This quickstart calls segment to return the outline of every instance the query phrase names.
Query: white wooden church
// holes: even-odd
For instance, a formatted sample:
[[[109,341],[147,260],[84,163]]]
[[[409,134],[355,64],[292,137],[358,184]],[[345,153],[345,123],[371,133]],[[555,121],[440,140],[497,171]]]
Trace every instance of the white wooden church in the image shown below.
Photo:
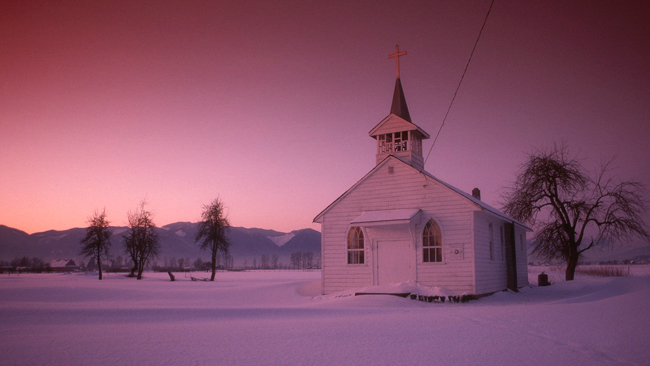
[[[528,283],[525,233],[531,229],[480,200],[480,190],[474,189],[471,195],[444,182],[424,170],[422,140],[430,138],[429,134],[411,121],[399,75],[399,56],[407,54],[398,50],[393,56],[397,61],[397,76],[390,114],[369,131],[369,136],[377,141],[376,166],[314,218],[314,222],[321,223],[322,294],[376,285],[383,285],[413,281],[425,286],[441,288],[452,294],[486,294],[510,288],[514,290]]]

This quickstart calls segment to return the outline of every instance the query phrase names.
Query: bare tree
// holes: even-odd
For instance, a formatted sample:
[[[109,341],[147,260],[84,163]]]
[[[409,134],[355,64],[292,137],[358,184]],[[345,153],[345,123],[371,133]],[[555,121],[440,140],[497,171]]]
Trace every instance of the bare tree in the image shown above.
[[[224,267],[228,270],[232,270],[234,267],[234,257],[228,253],[227,252],[224,256]]]
[[[278,262],[279,258],[278,254],[273,254],[271,258],[271,268],[276,269],[278,268]]]
[[[506,188],[503,195],[505,212],[516,219],[533,225],[536,232],[533,254],[550,261],[559,259],[567,263],[566,280],[573,280],[578,262],[583,252],[600,245],[611,244],[636,237],[648,240],[650,236],[644,225],[643,216],[646,211],[643,184],[631,181],[617,182],[609,177],[611,160],[603,164],[594,179],[588,175],[576,157],[571,157],[566,147],[554,145],[551,149],[534,151],[521,167],[516,180],[512,187]]]
[[[303,253],[304,263],[304,267],[308,268],[312,268],[313,264],[313,252],[309,251],[311,252],[307,252]]]
[[[99,273],[99,280],[102,280],[102,271],[101,262],[103,258],[109,258],[109,253],[108,251],[111,244],[110,239],[112,232],[109,231],[109,222],[106,218],[105,208],[100,214],[97,210],[87,221],[88,225],[85,237],[81,241],[82,246],[81,254],[86,257],[90,257],[92,261],[96,262]]]
[[[292,267],[301,269],[304,268],[305,260],[306,259],[304,256],[305,253],[301,252],[292,252],[290,258]]]
[[[131,259],[134,264],[130,274],[132,278],[137,270],[137,280],[142,279],[142,274],[147,263],[158,255],[160,249],[159,238],[155,231],[156,226],[153,221],[153,214],[145,209],[146,202],[142,201],[139,207],[134,211],[128,213],[128,222],[129,228],[126,234],[123,236],[125,253],[130,255]]]
[[[264,254],[261,256],[260,265],[262,269],[269,269],[270,267],[270,258],[268,254]]]
[[[202,250],[208,249],[211,251],[212,267],[211,281],[215,281],[217,252],[221,251],[228,256],[230,244],[226,235],[230,225],[225,213],[223,202],[218,198],[213,200],[210,204],[203,206],[202,218],[198,226],[198,231],[195,239],[195,243],[199,243]]]
[[[194,262],[193,264],[194,268],[198,270],[202,270],[203,268],[204,263],[201,258],[197,258]]]

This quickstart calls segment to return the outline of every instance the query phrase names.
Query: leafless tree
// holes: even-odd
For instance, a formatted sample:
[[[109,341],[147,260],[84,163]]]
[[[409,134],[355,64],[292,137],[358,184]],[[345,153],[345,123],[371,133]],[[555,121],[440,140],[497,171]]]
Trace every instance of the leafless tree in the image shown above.
[[[261,257],[260,264],[262,269],[269,269],[270,267],[270,259],[268,254],[263,254]]]
[[[125,253],[130,255],[131,259],[134,264],[130,276],[134,277],[137,270],[137,280],[142,279],[142,274],[147,263],[158,255],[160,250],[159,238],[155,231],[155,226],[152,213],[145,208],[146,202],[142,201],[139,207],[134,211],[127,213],[129,230],[123,236]]]
[[[536,232],[533,254],[548,260],[562,260],[567,263],[566,280],[573,280],[580,256],[586,251],[600,245],[616,243],[636,237],[648,240],[650,236],[644,225],[643,217],[646,211],[644,196],[645,189],[641,183],[632,181],[617,182],[609,176],[612,159],[603,164],[593,179],[586,173],[581,163],[576,157],[572,157],[565,146],[555,145],[547,150],[537,150],[530,154],[527,160],[521,167],[513,186],[505,189],[502,197],[505,202],[504,211],[517,220],[531,224]]]
[[[291,264],[293,268],[297,268],[300,269],[305,268],[306,258],[305,253],[301,252],[292,252],[290,258]]]
[[[306,252],[304,253],[303,254],[304,262],[304,266],[302,267],[311,268],[312,268],[313,264],[313,252]]]
[[[234,257],[228,253],[224,255],[224,265],[225,269],[230,270],[232,270],[234,267]]]
[[[109,248],[111,244],[110,239],[112,232],[109,231],[109,222],[106,218],[105,208],[101,213],[97,211],[87,220],[88,225],[85,237],[81,241],[82,246],[81,254],[87,257],[90,257],[92,261],[96,262],[99,272],[99,280],[102,280],[102,270],[101,263],[103,258],[109,259]]]
[[[229,251],[230,243],[226,235],[230,225],[225,212],[223,202],[218,198],[213,200],[210,204],[203,206],[202,218],[198,225],[198,232],[194,242],[199,243],[202,250],[208,249],[211,251],[212,267],[211,281],[214,281],[216,270],[216,261],[218,251],[222,251],[226,256]]]
[[[278,262],[279,258],[278,254],[273,254],[271,258],[271,268],[276,269],[278,268]]]

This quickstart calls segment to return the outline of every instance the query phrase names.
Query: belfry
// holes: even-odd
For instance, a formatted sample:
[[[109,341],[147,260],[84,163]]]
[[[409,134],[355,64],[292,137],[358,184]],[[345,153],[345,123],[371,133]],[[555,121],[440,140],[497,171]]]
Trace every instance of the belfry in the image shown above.
[[[422,140],[430,138],[429,134],[413,123],[412,123],[400,79],[399,57],[406,55],[405,51],[399,53],[399,47],[396,45],[396,53],[387,57],[396,59],[396,80],[390,114],[372,129],[368,134],[377,141],[376,163],[378,164],[389,155],[393,155],[397,156],[418,170],[423,170],[424,164],[422,149]]]

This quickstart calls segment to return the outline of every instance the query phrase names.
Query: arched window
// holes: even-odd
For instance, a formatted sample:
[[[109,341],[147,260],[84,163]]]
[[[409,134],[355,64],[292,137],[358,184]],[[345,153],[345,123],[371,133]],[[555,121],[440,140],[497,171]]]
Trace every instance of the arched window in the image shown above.
[[[348,264],[364,264],[364,237],[363,232],[360,227],[352,227],[348,234],[347,246],[348,254]]]
[[[423,233],[423,262],[442,262],[442,250],[441,233],[440,229],[438,225],[435,221],[431,220],[426,224]]]

